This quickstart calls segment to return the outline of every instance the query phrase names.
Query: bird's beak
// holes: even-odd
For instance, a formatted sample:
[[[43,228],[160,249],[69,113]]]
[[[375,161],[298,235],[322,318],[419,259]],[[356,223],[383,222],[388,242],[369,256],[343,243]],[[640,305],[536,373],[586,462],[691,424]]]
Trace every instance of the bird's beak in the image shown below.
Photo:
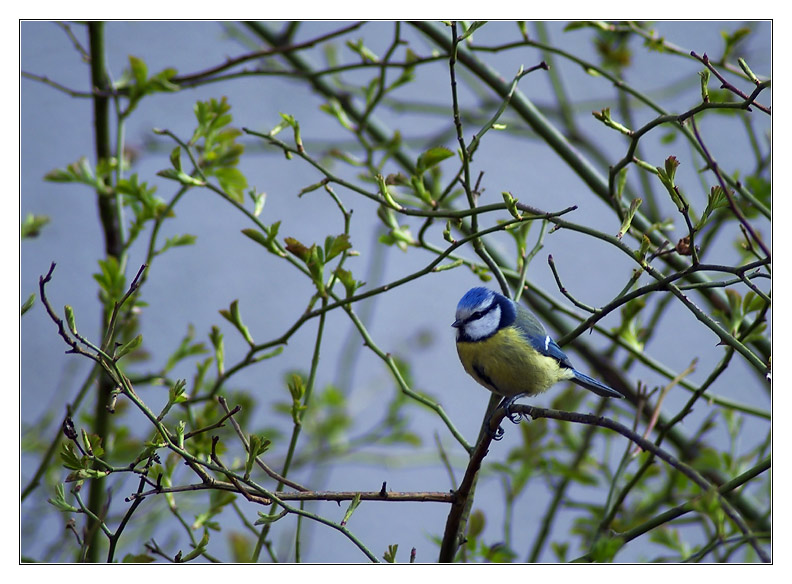
[[[460,328],[464,324],[462,320],[459,319],[454,321],[451,326],[455,328]]]

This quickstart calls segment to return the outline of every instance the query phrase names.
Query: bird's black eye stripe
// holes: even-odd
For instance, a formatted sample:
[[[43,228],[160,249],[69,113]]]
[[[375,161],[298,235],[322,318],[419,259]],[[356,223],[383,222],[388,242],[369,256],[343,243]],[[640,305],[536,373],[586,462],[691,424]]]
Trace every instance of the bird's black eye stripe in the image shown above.
[[[477,311],[472,314],[467,318],[465,322],[469,322],[474,321],[479,319],[491,311],[492,305],[482,310]]]

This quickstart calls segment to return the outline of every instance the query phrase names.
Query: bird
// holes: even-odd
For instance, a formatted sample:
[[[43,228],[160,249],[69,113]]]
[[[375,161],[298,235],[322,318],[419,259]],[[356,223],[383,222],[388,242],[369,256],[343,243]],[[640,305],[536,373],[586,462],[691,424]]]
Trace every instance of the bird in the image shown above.
[[[546,331],[542,324],[530,311],[503,295],[484,287],[473,287],[458,302],[454,321],[451,326],[456,329],[456,348],[465,371],[484,387],[503,398],[500,405],[513,422],[520,421],[512,416],[510,409],[516,400],[524,396],[534,396],[543,392],[560,381],[569,380],[603,397],[623,398],[622,393],[575,369],[567,356]]]

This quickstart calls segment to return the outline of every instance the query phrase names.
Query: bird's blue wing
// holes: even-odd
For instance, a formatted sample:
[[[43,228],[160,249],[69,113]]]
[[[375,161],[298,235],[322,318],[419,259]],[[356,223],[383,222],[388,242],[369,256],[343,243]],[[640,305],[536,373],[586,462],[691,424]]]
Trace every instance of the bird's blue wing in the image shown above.
[[[553,339],[549,336],[543,326],[534,315],[524,308],[517,306],[517,313],[514,326],[519,329],[524,338],[530,343],[532,347],[542,354],[557,360],[561,366],[570,369],[574,375],[572,381],[600,396],[620,398],[625,396],[599,381],[574,369],[566,355]]]
[[[538,319],[532,313],[517,304],[517,313],[514,325],[531,345],[536,350],[542,354],[555,359],[564,367],[573,368],[567,356],[552,338],[548,334]]]

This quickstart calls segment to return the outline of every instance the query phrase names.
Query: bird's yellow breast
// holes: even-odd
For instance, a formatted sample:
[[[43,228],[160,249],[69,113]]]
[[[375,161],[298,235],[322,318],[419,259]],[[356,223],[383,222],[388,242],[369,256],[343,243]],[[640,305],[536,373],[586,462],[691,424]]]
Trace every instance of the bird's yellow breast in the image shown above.
[[[560,366],[556,359],[543,355],[532,347],[515,327],[506,327],[484,340],[473,342],[457,342],[457,351],[464,368],[476,381],[494,393],[504,396],[522,394],[535,395],[544,391],[559,381],[572,378],[573,374],[571,370]]]

